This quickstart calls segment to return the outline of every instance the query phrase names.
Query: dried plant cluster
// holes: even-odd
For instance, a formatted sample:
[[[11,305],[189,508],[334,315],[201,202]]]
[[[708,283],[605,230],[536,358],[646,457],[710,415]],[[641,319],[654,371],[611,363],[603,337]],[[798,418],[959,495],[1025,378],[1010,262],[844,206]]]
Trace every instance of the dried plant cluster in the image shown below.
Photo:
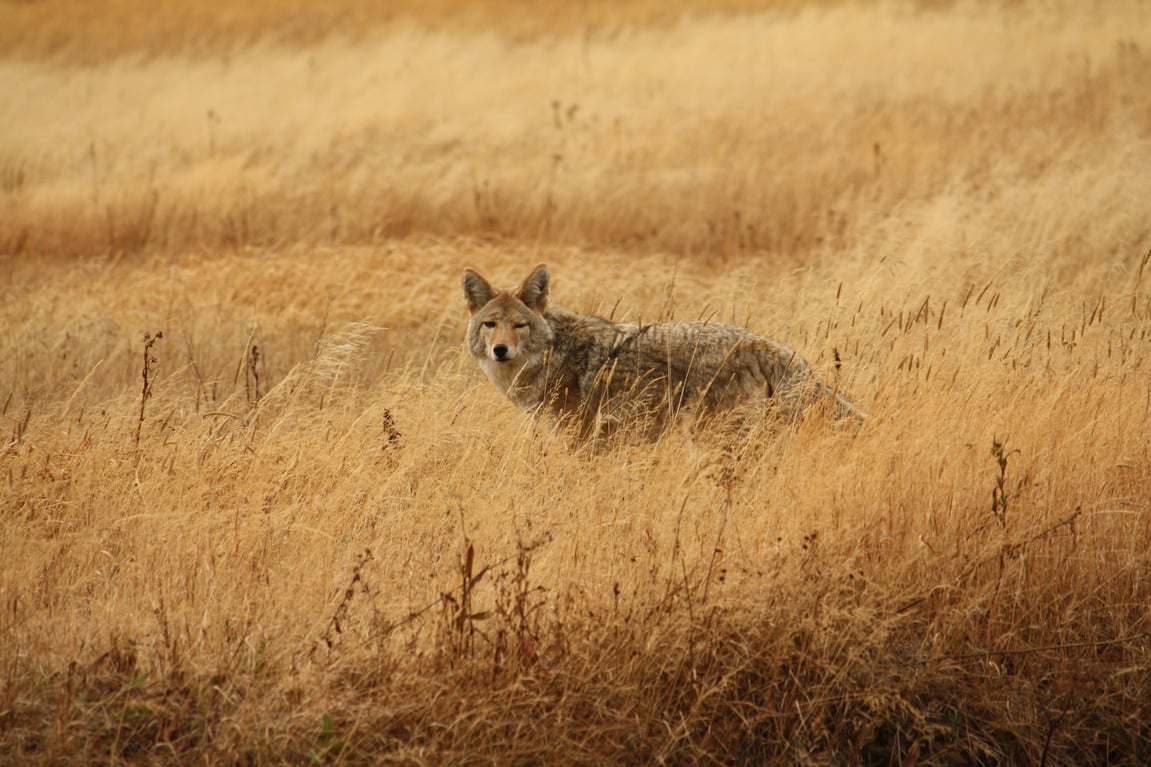
[[[541,4],[529,13],[498,2],[421,6],[195,4],[163,16],[137,0],[4,5],[0,29],[27,31],[0,59],[0,759],[1,764],[463,764],[1142,765],[1151,761],[1151,127],[1151,17],[1145,3],[770,5]],[[871,414],[857,429],[820,416],[723,435],[674,430],[658,441],[592,451],[546,433],[496,393],[463,348],[462,267],[473,266],[510,287],[539,260],[551,265],[557,302],[629,321],[719,319],[784,341]]]

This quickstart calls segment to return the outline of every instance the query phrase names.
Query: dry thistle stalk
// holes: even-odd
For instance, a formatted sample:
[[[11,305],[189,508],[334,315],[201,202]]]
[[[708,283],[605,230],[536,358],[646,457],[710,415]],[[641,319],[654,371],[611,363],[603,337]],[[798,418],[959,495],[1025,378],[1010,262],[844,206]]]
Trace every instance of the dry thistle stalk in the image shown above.
[[[1015,450],[1006,451],[1006,440],[1001,442],[994,436],[991,452],[996,461],[998,468],[995,484],[992,490],[992,506],[991,511],[1001,528],[1006,526],[1006,518],[1008,498],[1008,494],[1005,484],[1008,459],[1012,453],[1019,451]]]
[[[373,551],[367,547],[357,558],[352,570],[352,576],[346,588],[345,588],[321,639],[330,652],[336,644],[336,635],[344,633],[341,621],[347,614],[350,604],[356,593],[357,584],[365,595],[371,596],[371,590],[368,584],[364,581],[363,572],[365,566],[373,560]]]
[[[145,417],[145,410],[146,402],[151,396],[152,386],[155,376],[154,366],[158,361],[156,357],[152,356],[152,349],[156,341],[163,338],[163,331],[158,331],[153,335],[145,332],[144,339],[142,374],[143,380],[138,421],[135,429],[134,442],[138,449],[143,424]]]
[[[245,375],[246,395],[249,401],[253,403],[258,403],[261,397],[260,388],[259,365],[261,359],[259,350],[257,344],[251,344],[250,348],[245,360]]]

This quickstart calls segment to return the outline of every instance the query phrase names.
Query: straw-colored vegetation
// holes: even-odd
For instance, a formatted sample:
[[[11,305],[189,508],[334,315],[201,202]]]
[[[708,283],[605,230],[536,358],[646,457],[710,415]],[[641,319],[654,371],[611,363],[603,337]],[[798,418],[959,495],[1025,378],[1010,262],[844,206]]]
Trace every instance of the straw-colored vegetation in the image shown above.
[[[0,756],[0,764],[456,764],[1141,765],[1151,761],[1151,25],[1146,3],[904,4],[513,4],[177,4],[48,2],[0,5]],[[723,441],[685,432],[596,454],[544,433],[497,394],[462,350],[464,265],[512,285],[540,260],[552,266],[554,301],[627,318],[718,316],[788,342],[872,415],[859,429],[816,418]]]

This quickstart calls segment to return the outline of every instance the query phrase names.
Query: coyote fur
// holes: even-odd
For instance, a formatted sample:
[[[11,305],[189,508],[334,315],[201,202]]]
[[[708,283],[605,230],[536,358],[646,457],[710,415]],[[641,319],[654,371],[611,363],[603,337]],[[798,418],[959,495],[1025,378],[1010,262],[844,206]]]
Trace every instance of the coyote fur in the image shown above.
[[[549,271],[543,263],[535,268],[518,289],[498,290],[471,268],[463,272],[463,289],[470,315],[466,346],[493,384],[520,408],[550,418],[559,427],[575,427],[582,438],[604,436],[629,423],[654,439],[684,412],[713,413],[770,402],[786,417],[794,419],[806,408],[822,400],[828,402],[837,417],[866,418],[866,414],[816,380],[807,362],[789,347],[741,328],[716,322],[618,323],[599,316],[574,312],[549,304]]]

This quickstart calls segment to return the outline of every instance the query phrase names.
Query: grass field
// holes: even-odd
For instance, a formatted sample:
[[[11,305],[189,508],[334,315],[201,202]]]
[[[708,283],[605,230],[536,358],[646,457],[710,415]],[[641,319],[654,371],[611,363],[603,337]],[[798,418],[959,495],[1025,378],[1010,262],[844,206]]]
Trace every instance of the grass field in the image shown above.
[[[0,4],[0,465],[0,764],[1146,765],[1151,762],[1151,41],[1151,11],[1145,3],[536,3],[399,3],[175,4],[162,12],[138,0]],[[463,350],[465,265],[511,286],[542,260],[552,268],[554,302],[629,319],[716,317],[783,340],[872,415],[860,429],[816,417],[724,442],[682,433],[597,454],[550,435],[502,399]]]

